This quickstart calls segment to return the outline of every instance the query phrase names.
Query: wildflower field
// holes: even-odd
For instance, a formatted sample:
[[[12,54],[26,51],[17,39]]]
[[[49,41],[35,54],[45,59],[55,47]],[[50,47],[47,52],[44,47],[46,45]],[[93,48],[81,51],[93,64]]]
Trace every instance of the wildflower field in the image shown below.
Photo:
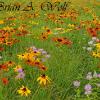
[[[100,0],[47,0],[49,1],[43,0],[1,0],[0,3],[0,100],[100,100],[100,33],[100,14],[99,10],[100,6]]]

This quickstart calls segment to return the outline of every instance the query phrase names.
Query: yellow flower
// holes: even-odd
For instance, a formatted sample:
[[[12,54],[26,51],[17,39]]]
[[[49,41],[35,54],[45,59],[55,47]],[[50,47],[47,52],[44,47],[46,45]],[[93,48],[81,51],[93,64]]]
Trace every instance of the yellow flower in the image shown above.
[[[94,52],[92,52],[92,56],[97,57],[97,54]]]
[[[0,20],[0,24],[4,24],[4,21],[2,20]]]
[[[35,55],[36,56],[40,56],[38,55],[42,54],[38,51],[33,51],[35,52],[31,51],[30,53],[25,52],[24,54],[18,55],[17,55],[19,59],[22,59],[20,60],[24,59],[28,60],[26,59],[30,60],[34,60]]]
[[[74,29],[67,29],[64,31],[69,32],[73,30]]]
[[[41,85],[43,85],[41,84],[46,85],[48,81],[50,84],[50,80],[49,77],[44,74],[37,78],[37,81],[39,81],[39,84]]]
[[[38,25],[38,23],[34,21],[30,21],[29,23],[33,25]]]
[[[26,87],[22,86],[18,91],[17,89],[18,94],[21,94],[21,96],[29,96],[27,95],[31,93],[31,91]]]
[[[19,55],[17,55],[19,59],[23,59],[27,58],[27,53]]]
[[[9,31],[13,29],[12,27],[7,26],[2,29],[6,30],[10,30]]]
[[[41,53],[42,52],[36,51],[31,51],[30,54],[34,56],[39,56]]]
[[[68,24],[68,27],[74,28],[76,26],[73,24]]]
[[[92,55],[95,57],[100,57],[100,53],[92,52]]]
[[[100,43],[96,43],[98,44],[95,44],[96,48],[100,49]]]
[[[18,65],[14,68],[13,68],[15,72],[16,72],[23,67],[20,65]]]

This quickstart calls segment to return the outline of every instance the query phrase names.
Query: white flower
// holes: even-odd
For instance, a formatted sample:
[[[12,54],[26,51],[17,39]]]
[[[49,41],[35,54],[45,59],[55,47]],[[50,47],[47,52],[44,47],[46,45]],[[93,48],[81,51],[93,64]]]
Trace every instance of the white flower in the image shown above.
[[[75,87],[79,87],[80,85],[80,81],[77,81],[77,80],[73,82],[73,84]]]
[[[92,40],[95,41],[97,40],[97,37],[92,37]]]
[[[92,47],[87,47],[88,52],[89,51],[92,51]]]
[[[89,41],[88,44],[91,45],[95,42],[93,41]]]

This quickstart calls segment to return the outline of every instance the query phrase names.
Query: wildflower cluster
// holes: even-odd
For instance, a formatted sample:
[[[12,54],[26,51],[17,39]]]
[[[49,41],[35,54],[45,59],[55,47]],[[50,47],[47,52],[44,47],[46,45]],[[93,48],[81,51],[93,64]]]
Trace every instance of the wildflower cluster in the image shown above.
[[[87,98],[93,97],[95,94],[98,95],[100,91],[99,92],[100,84],[100,80],[99,82],[100,78],[100,72],[93,71],[95,72],[91,73],[93,72],[88,72],[86,76],[81,78],[82,79],[75,80],[73,83],[73,85],[76,93],[75,97],[76,95],[76,98],[86,97]]]
[[[28,48],[27,50],[28,51],[22,54],[18,55],[17,55],[19,59],[24,60],[26,63],[27,64],[31,66],[35,66],[41,70],[47,70],[46,66],[42,63],[46,61],[46,58],[47,60],[50,56],[47,52],[42,49],[37,49],[37,48],[33,46],[33,47]]]
[[[87,52],[92,52],[94,49],[96,44],[99,43],[100,40],[96,37],[91,37],[93,38],[89,41],[87,46],[83,47],[83,49],[89,51]]]

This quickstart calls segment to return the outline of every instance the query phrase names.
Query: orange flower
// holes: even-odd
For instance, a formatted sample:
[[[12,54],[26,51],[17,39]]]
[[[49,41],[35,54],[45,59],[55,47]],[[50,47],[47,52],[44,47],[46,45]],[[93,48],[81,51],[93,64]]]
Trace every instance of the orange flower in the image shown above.
[[[5,39],[4,37],[0,37],[0,44],[4,44],[2,43],[6,40]]]
[[[4,85],[7,85],[9,82],[7,78],[2,78],[2,81]]]
[[[56,42],[58,42],[63,45],[71,45],[73,43],[71,41],[66,38],[63,37],[59,38],[56,37],[56,38],[51,39]]]
[[[48,34],[46,33],[42,33],[42,36],[41,34],[40,39],[45,40],[48,38]]]
[[[11,61],[7,61],[9,62],[6,62],[7,66],[13,66],[15,63]]]
[[[3,51],[5,49],[2,47],[0,47],[0,51]]]
[[[6,71],[8,71],[8,66],[5,64],[1,64],[0,67],[0,69],[2,69]]]
[[[35,66],[41,70],[45,71],[46,70],[48,69],[39,61],[36,61],[26,60],[26,63],[31,66]]]
[[[88,28],[87,30],[89,34],[93,37],[96,37],[97,36],[97,32],[95,28]]]
[[[50,29],[46,29],[46,31],[48,35],[51,34],[52,34],[52,33]]]

